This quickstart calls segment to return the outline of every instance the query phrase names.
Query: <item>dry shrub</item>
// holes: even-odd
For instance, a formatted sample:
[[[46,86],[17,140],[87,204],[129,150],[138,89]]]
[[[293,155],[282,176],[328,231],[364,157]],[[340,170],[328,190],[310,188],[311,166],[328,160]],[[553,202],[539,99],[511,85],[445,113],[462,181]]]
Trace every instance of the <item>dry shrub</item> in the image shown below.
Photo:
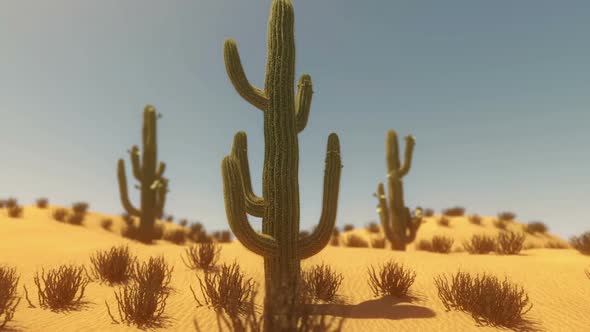
[[[464,207],[456,206],[454,207],[448,208],[443,210],[442,212],[443,216],[455,217],[459,217],[464,215],[465,211],[465,209]]]
[[[190,288],[195,300],[200,307],[206,305],[213,308],[217,311],[223,311],[230,317],[235,317],[247,315],[250,309],[249,302],[251,296],[256,290],[256,284],[252,278],[248,278],[242,273],[238,264],[234,262],[232,265],[223,264],[218,271],[211,273],[206,273],[203,280],[197,276],[204,301],[204,304],[199,301],[192,287]]]
[[[186,219],[183,219],[179,220],[178,224],[183,227],[186,227],[188,224],[188,220]]]
[[[409,288],[414,282],[416,276],[415,272],[392,260],[379,267],[378,273],[372,265],[369,269],[369,285],[375,296],[388,296],[400,297],[407,296]]]
[[[484,234],[480,235],[476,234],[477,235],[473,235],[469,241],[465,241],[463,244],[464,249],[471,254],[487,254],[496,250],[496,242],[494,238],[490,236]]]
[[[497,218],[500,220],[507,221],[514,221],[515,217],[516,219],[516,214],[512,212],[506,211],[502,211],[504,212],[500,212],[497,214]]]
[[[126,225],[134,224],[134,222],[135,218],[131,215],[130,214],[125,212],[126,213],[122,213],[121,216],[122,219]]]
[[[48,308],[53,311],[66,311],[78,309],[83,304],[82,299],[86,287],[90,281],[83,266],[71,265],[62,265],[57,268],[51,269],[46,273],[43,268],[40,276],[38,271],[34,277],[34,282],[37,287],[39,304],[43,308]]]
[[[100,222],[100,226],[104,229],[110,231],[113,223],[113,220],[110,218],[103,218]]]
[[[434,210],[430,208],[426,208],[424,211],[424,216],[426,217],[430,217],[434,216]]]
[[[415,250],[426,251],[432,251],[432,245],[431,241],[424,239],[422,239],[415,244]]]
[[[4,201],[5,205],[6,208],[8,209],[13,208],[19,206],[17,199],[11,197]]]
[[[85,218],[85,213],[78,212],[74,212],[74,213],[68,216],[67,218],[67,222],[72,225],[82,225],[83,222]]]
[[[5,208],[6,206],[6,200],[2,199],[0,199],[0,208]]]
[[[384,249],[386,246],[386,238],[382,237],[378,237],[380,238],[373,238],[371,241],[371,247],[374,248]]]
[[[72,204],[72,209],[75,215],[76,214],[86,214],[88,210],[89,204],[85,202],[76,202]]]
[[[212,270],[217,262],[221,248],[219,245],[213,242],[206,242],[193,245],[185,249],[185,252],[187,257],[186,261],[181,255],[182,262],[189,268],[193,270],[201,269],[207,271]]]
[[[14,218],[18,218],[22,217],[23,208],[22,207],[17,205],[17,206],[8,207],[7,212],[9,217]]]
[[[330,245],[333,246],[340,246],[340,238],[337,236],[332,236],[330,241]]]
[[[218,240],[218,242],[223,243],[231,243],[232,241],[232,233],[228,230],[224,230],[220,232],[220,236]]]
[[[343,227],[343,231],[348,232],[346,231],[351,231],[355,229],[355,226],[351,224],[348,224]]]
[[[40,198],[36,200],[36,206],[41,209],[44,209],[48,207],[48,202],[49,202],[47,198]]]
[[[17,286],[20,279],[15,268],[4,266],[0,266],[0,330],[4,328],[8,322],[12,320],[16,308],[20,301],[20,297],[16,293]]]
[[[544,246],[544,248],[551,249],[569,249],[570,247],[567,243],[559,240],[551,240],[547,242],[546,242]]]
[[[369,243],[364,239],[360,236],[356,234],[349,234],[346,241],[346,245],[347,247],[360,248],[367,248],[369,247]]]
[[[170,223],[174,221],[174,217],[172,215],[168,215],[163,219],[167,222]]]
[[[90,257],[92,268],[91,272],[94,279],[102,282],[106,282],[110,285],[124,283],[132,278],[133,268],[136,261],[136,256],[130,253],[128,246],[122,246],[116,247],[112,246],[110,250],[98,251]]]
[[[445,254],[450,252],[453,244],[454,243],[454,239],[444,236],[433,236],[432,240],[431,241],[431,248],[433,252],[440,253],[445,253]]]
[[[524,228],[527,233],[532,234],[540,233],[543,234],[547,232],[548,231],[548,227],[543,222],[537,221],[532,221],[534,222],[529,222]]]
[[[493,223],[495,227],[501,230],[505,230],[507,227],[507,223],[506,221],[501,219],[498,219],[493,222],[495,223]]]
[[[475,214],[469,216],[468,219],[471,224],[477,225],[481,225],[482,223],[482,219],[479,215]]]
[[[505,255],[513,255],[518,254],[522,250],[525,239],[525,235],[522,233],[518,233],[510,231],[508,232],[502,232],[498,234],[497,239],[497,243],[496,250],[498,254]]]
[[[168,241],[178,245],[181,245],[185,243],[187,235],[184,229],[171,229],[173,230],[168,230],[164,231],[162,239],[166,241]]]
[[[64,222],[68,214],[68,210],[64,208],[58,208],[54,210],[52,214],[53,218],[57,221]]]
[[[380,233],[381,231],[381,229],[379,225],[375,222],[371,222],[367,225],[366,230],[370,233]]]
[[[450,223],[450,222],[449,218],[444,217],[446,216],[442,216],[437,220],[438,225],[445,227],[449,227]]]
[[[315,265],[301,272],[301,279],[304,291],[309,294],[312,299],[322,301],[329,303],[336,303],[341,300],[337,293],[343,279],[342,274],[334,272],[329,266],[322,263],[321,265]]]
[[[130,282],[126,284],[117,291],[115,293],[120,320],[128,324],[133,324],[140,328],[149,328],[162,327],[162,325],[167,319],[164,314],[167,299],[171,291],[170,282],[173,269],[166,262],[163,257],[150,257],[149,262],[135,263]],[[120,323],[112,315],[107,302],[105,301],[109,315],[114,323]]]
[[[338,237],[340,234],[340,230],[336,227],[334,227],[332,234],[334,236]]]
[[[577,250],[582,254],[586,255],[590,255],[590,231],[586,232],[579,236],[573,236],[570,240],[570,244],[573,248]]]
[[[527,294],[522,287],[512,284],[506,279],[502,281],[495,277],[487,274],[472,276],[468,273],[459,271],[448,280],[446,276],[439,276],[434,279],[438,292],[439,297],[447,310],[457,310],[469,313],[478,324],[497,327],[516,328],[522,327],[528,323],[523,317],[532,307]]]
[[[209,242],[211,241],[211,237],[207,235],[207,234],[203,226],[200,222],[196,222],[191,225],[189,229],[189,233],[188,237],[193,241],[198,243]]]

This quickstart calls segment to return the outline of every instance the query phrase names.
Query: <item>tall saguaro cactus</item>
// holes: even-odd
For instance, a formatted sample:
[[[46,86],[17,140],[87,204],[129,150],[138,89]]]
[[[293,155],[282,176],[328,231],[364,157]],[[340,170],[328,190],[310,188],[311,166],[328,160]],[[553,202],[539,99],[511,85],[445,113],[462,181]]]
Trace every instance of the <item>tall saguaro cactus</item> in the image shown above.
[[[410,210],[404,205],[403,186],[402,179],[410,170],[415,140],[414,136],[405,136],[406,144],[403,165],[400,163],[397,133],[393,130],[389,130],[387,134],[386,145],[386,158],[388,170],[387,179],[389,198],[386,197],[383,183],[379,183],[377,192],[378,204],[377,211],[379,215],[386,237],[391,244],[393,250],[398,250],[405,251],[407,244],[415,240],[417,231],[421,224],[422,220],[422,212],[420,208],[416,208],[415,216],[410,215]]]
[[[135,145],[129,150],[133,175],[139,183],[137,187],[140,191],[140,200],[141,204],[140,209],[133,206],[129,200],[125,170],[124,159],[118,159],[117,170],[120,195],[122,204],[127,213],[140,218],[139,235],[139,240],[147,243],[151,242],[156,218],[161,218],[163,213],[164,206],[168,189],[168,180],[163,175],[166,166],[164,162],[157,163],[157,120],[158,116],[154,107],[148,104],[144,109],[143,116],[142,142],[143,144],[141,158],[139,148]]]
[[[225,40],[224,55],[227,73],[238,94],[263,112],[265,153],[262,179],[263,183],[261,198],[253,193],[248,165],[246,133],[240,131],[235,135],[231,155],[225,157],[222,162],[223,185],[226,213],[230,227],[239,241],[249,250],[264,257],[265,280],[264,331],[293,331],[297,317],[287,310],[290,304],[297,303],[300,274],[300,260],[313,256],[328,244],[335,224],[341,169],[340,149],[338,136],[334,133],[328,136],[323,195],[323,208],[318,227],[307,237],[299,238],[300,212],[298,174],[299,151],[298,146],[298,134],[302,132],[307,124],[312,96],[311,76],[304,74],[299,80],[296,95],[294,86],[295,66],[294,15],[291,0],[273,0],[268,25],[268,47],[264,89],[257,88],[250,84],[243,70],[235,40]],[[262,218],[262,233],[254,231],[247,219],[247,214]]]

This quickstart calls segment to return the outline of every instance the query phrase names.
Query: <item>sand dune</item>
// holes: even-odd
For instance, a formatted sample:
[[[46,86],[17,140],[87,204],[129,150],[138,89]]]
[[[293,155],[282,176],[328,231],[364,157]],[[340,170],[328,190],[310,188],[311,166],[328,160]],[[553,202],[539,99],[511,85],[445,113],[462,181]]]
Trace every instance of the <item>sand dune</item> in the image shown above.
[[[525,287],[534,306],[527,316],[539,324],[541,331],[590,332],[590,282],[584,274],[584,268],[590,265],[590,258],[570,249],[529,249],[516,256],[472,255],[462,252],[443,254],[415,251],[412,245],[407,252],[394,252],[387,249],[328,247],[319,254],[303,262],[303,267],[324,262],[344,276],[340,294],[348,298],[348,305],[319,305],[317,309],[327,314],[348,318],[343,331],[494,331],[498,329],[489,327],[477,327],[470,315],[459,312],[445,312],[433,282],[433,277],[442,273],[453,273],[459,269],[471,272],[488,272],[501,277],[506,276]],[[170,319],[170,325],[160,331],[194,331],[193,319],[197,319],[202,331],[216,331],[215,313],[206,308],[197,308],[188,285],[198,286],[196,275],[182,264],[180,256],[185,247],[163,242],[148,246],[129,241],[117,235],[122,223],[119,217],[90,212],[83,226],[74,226],[57,222],[51,219],[50,213],[55,207],[48,209],[25,207],[23,219],[7,218],[5,210],[0,210],[0,263],[16,267],[21,275],[18,294],[22,294],[22,283],[26,285],[35,304],[37,299],[33,277],[35,272],[42,267],[49,268],[65,263],[89,264],[89,255],[99,249],[107,249],[114,245],[125,244],[141,259],[162,254],[174,267],[172,286],[177,290],[168,298],[166,312]],[[111,323],[104,304],[105,299],[115,308],[114,288],[96,283],[90,283],[84,296],[89,302],[85,308],[70,313],[56,313],[38,308],[29,308],[26,301],[22,300],[9,327],[21,331],[137,331],[136,327]],[[419,299],[411,302],[398,302],[394,299],[374,298],[367,283],[367,268],[394,258],[417,272],[417,278],[411,289]],[[446,235],[455,238],[455,247],[459,248],[462,241],[477,233],[494,234],[498,232],[492,224],[492,218],[485,218],[481,226],[471,225],[465,217],[451,218],[450,228],[438,226],[435,216],[426,219],[419,232],[418,239],[428,239],[435,235]],[[263,281],[262,259],[247,250],[238,242],[222,245],[220,263],[238,260],[245,273],[259,282]],[[525,245],[542,247],[549,241],[561,240],[552,235],[528,236]],[[102,230],[98,222],[105,217],[112,217],[115,221],[112,232]],[[374,235],[362,229],[354,232],[367,238]],[[508,228],[521,229],[519,222],[511,222]]]

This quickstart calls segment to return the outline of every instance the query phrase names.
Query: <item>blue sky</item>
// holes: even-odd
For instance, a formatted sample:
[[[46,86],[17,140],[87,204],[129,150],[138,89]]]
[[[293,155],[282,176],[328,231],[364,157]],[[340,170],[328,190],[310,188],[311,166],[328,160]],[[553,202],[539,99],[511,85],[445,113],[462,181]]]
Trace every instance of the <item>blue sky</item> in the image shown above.
[[[450,0],[442,1],[294,1],[298,75],[310,73],[315,91],[309,124],[300,137],[301,225],[308,230],[317,223],[320,214],[325,145],[330,131],[340,134],[343,165],[337,225],[351,223],[361,226],[376,218],[374,192],[379,181],[385,180],[385,134],[388,129],[417,136],[413,167],[405,179],[406,205],[439,209],[460,204],[470,212],[489,216],[504,210],[514,211],[522,221],[543,220],[555,234],[567,237],[589,230],[590,182],[590,46],[586,40],[590,29],[590,1],[505,0],[491,1]],[[238,129],[248,132],[250,161],[255,189],[260,192],[263,155],[262,115],[238,96],[226,76],[222,55],[223,39],[236,38],[247,75],[253,84],[263,86],[267,19],[271,1],[54,0],[50,1],[4,0],[0,3],[0,135],[4,143],[1,150],[0,197],[13,196],[30,205],[36,197],[47,196],[53,204],[66,205],[80,200],[89,202],[92,210],[116,214],[122,212],[116,181],[116,160],[124,156],[128,167],[127,148],[140,143],[141,115],[144,104],[154,104],[164,117],[159,121],[159,158],[167,163],[170,183],[167,212],[179,218],[202,221],[208,229],[227,229],[219,163],[230,152],[233,135]]]

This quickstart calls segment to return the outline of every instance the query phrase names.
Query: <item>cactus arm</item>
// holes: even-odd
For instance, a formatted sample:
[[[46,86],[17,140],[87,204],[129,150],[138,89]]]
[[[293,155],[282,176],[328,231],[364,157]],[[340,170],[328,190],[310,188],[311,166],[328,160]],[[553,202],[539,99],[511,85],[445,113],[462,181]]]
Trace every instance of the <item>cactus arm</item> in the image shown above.
[[[324,179],[322,211],[318,227],[308,236],[298,240],[298,244],[299,250],[298,255],[298,259],[306,259],[320,252],[329,242],[334,228],[336,219],[339,190],[340,177],[342,168],[339,141],[338,137],[335,133],[331,133],[328,139],[326,158],[326,165]]]
[[[231,82],[238,93],[242,97],[251,104],[261,110],[266,110],[268,103],[268,99],[264,91],[250,84],[243,69],[243,68],[237,46],[235,40],[229,39],[224,42],[224,60],[227,74]]]
[[[127,182],[125,173],[124,160],[119,158],[117,168],[120,197],[120,198],[124,208],[130,215],[139,217],[141,215],[139,210],[132,205],[128,197]]]
[[[422,223],[422,210],[421,208],[417,208],[415,212],[415,216],[411,217],[409,209],[406,209],[407,218],[408,222],[408,232],[406,235],[407,243],[410,243],[414,241],[416,237],[417,232]]]
[[[156,171],[156,173],[155,177],[158,178],[162,178],[164,171],[165,173],[166,168],[166,164],[164,162],[160,162]]]
[[[139,149],[137,145],[133,145],[132,149],[129,152],[132,165],[132,168],[133,174],[137,181],[141,182],[142,180],[142,174],[140,162],[140,158]]]
[[[245,132],[241,131],[235,134],[232,149],[231,156],[237,160],[239,164],[239,169],[241,173],[242,187],[244,191],[245,197],[246,212],[251,215],[257,217],[263,217],[267,204],[263,198],[256,195],[253,191],[251,180],[248,158],[247,136]]]
[[[307,124],[309,116],[312,97],[313,92],[312,87],[312,83],[310,75],[305,74],[300,77],[297,88],[297,92],[295,101],[296,117],[296,124],[298,133],[304,130]]]
[[[403,164],[399,170],[399,176],[401,177],[405,176],[408,172],[411,166],[412,159],[414,147],[415,145],[415,138],[410,135],[405,137],[405,141],[406,143],[404,155],[404,160]]]
[[[379,183],[377,193],[376,195],[378,199],[378,205],[377,209],[385,236],[391,243],[395,242],[395,238],[392,227],[390,221],[390,216],[387,204],[385,192],[383,183]]]
[[[226,213],[229,225],[236,238],[248,249],[253,252],[264,257],[269,257],[278,255],[278,244],[274,238],[266,234],[258,233],[252,228],[247,219],[245,208],[245,199],[242,187],[242,181],[238,163],[232,156],[226,156],[222,162],[222,167],[223,188]]]

